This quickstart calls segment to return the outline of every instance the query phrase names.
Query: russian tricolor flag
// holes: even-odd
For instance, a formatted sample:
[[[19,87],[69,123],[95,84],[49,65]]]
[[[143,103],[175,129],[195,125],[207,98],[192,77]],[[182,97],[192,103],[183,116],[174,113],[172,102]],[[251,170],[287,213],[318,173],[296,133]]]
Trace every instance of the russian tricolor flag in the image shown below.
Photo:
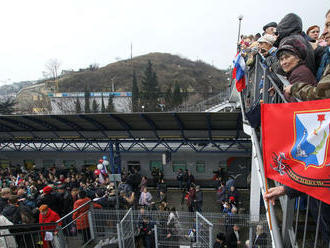
[[[245,67],[246,69],[244,58],[240,55],[242,54],[238,53],[235,58],[233,71],[232,76],[233,79],[235,79],[236,88],[238,92],[241,92],[246,87],[245,72]]]

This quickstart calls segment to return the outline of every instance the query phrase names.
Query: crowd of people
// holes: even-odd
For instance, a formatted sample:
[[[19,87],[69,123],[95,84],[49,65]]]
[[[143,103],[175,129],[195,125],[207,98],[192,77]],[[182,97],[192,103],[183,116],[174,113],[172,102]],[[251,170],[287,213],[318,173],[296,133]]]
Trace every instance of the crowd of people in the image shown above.
[[[139,209],[140,215],[138,222],[139,233],[137,243],[141,242],[146,247],[153,247],[153,228],[152,211],[163,211],[167,216],[162,227],[163,235],[166,241],[174,243],[179,240],[179,234],[181,229],[175,205],[171,206],[167,201],[168,189],[163,173],[155,167],[152,171],[153,180],[149,180],[146,176],[140,175],[138,168],[132,167],[129,171],[123,170],[121,174],[121,181],[115,185],[107,176],[101,182],[98,175],[86,169],[78,171],[74,168],[66,169],[59,169],[54,166],[48,169],[35,167],[31,170],[27,170],[23,165],[4,169],[0,169],[0,185],[1,189],[0,206],[0,226],[7,225],[14,225],[11,228],[0,230],[2,234],[21,232],[14,226],[18,224],[41,224],[58,222],[58,225],[66,226],[74,220],[74,224],[67,228],[68,235],[76,235],[80,234],[84,243],[91,239],[87,213],[90,207],[87,203],[91,201],[94,208],[115,209]],[[227,216],[226,231],[231,234],[233,223],[230,218],[238,213],[239,192],[235,189],[233,179],[226,180],[224,170],[220,167],[214,173],[213,179],[217,189],[216,193],[217,203],[221,212]],[[200,186],[196,185],[195,178],[189,170],[180,169],[177,173],[177,185],[182,192],[181,204],[186,204],[186,208],[191,212],[197,211],[202,212],[203,204],[203,193]],[[49,233],[56,235],[56,225],[40,225],[37,229],[42,230],[41,234],[44,248],[51,247]],[[15,238],[9,236],[4,239],[0,237],[0,241],[8,243],[13,242],[13,247],[19,246],[21,241],[18,234]],[[196,229],[194,225],[189,233],[181,234],[192,242],[196,242]],[[149,185],[156,189],[156,195],[150,193],[148,189]],[[66,216],[73,211],[73,215]]]
[[[283,88],[282,85],[278,85],[283,91],[288,102],[300,100],[312,100],[330,98],[329,63],[329,17],[329,11],[326,16],[326,21],[324,31],[320,33],[321,28],[317,25],[310,26],[304,33],[302,20],[298,15],[291,13],[282,18],[279,23],[271,22],[264,26],[262,36],[259,32],[255,35],[241,36],[241,40],[238,45],[238,49],[245,60],[248,69],[252,70],[255,64],[256,56],[260,56],[262,63],[270,72],[282,75],[286,77],[290,84]],[[272,88],[269,91],[270,95],[274,89]],[[259,86],[262,88],[262,81]]]

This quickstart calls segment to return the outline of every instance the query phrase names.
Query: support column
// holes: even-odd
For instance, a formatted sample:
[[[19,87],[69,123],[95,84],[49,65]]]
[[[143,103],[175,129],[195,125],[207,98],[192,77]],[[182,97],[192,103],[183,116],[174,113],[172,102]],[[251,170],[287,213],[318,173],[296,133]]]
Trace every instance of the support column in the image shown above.
[[[116,149],[115,154],[115,164],[117,168],[117,174],[121,174],[121,159],[120,148],[119,143],[120,142],[116,141],[115,146]]]
[[[115,169],[114,158],[114,154],[113,143],[110,139],[109,144],[109,161],[112,175],[113,174],[115,174]]]

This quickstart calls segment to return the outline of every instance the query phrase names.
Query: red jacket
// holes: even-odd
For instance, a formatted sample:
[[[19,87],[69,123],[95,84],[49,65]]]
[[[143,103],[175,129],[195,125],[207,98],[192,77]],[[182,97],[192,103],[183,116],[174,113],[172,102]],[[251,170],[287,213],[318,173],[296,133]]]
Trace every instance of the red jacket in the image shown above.
[[[76,224],[77,230],[81,230],[86,229],[89,227],[88,216],[88,212],[90,205],[88,204],[86,205],[75,212],[73,214],[73,219],[76,220]],[[83,199],[80,199],[74,202],[74,206],[73,210],[77,209],[78,208],[89,201],[90,201],[90,198],[87,197]],[[101,208],[101,205],[95,203],[92,205],[96,208]]]
[[[56,222],[57,221],[60,219],[60,216],[55,212],[49,208],[48,207],[48,211],[46,215],[44,217],[40,212],[39,217],[39,224]],[[41,230],[50,230],[55,231],[56,227],[56,225],[50,225],[48,226],[41,226]],[[49,247],[48,242],[44,241],[45,232],[43,232],[41,233],[43,240],[43,248],[47,248]],[[60,226],[63,223],[59,223]]]

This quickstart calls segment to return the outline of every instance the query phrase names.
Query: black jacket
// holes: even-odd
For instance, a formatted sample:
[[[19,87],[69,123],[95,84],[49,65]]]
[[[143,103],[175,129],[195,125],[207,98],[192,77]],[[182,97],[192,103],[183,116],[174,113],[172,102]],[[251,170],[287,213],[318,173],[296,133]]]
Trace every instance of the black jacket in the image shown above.
[[[61,212],[60,207],[61,209],[61,205],[59,204],[58,203],[58,199],[55,192],[52,192],[43,196],[40,196],[38,200],[37,201],[37,206],[39,207],[44,204],[48,205],[48,207],[57,213]]]
[[[256,235],[253,237],[253,246],[252,246],[253,248],[257,247],[259,248],[263,248],[267,247],[267,234],[265,233],[261,233],[257,238]]]
[[[3,215],[10,221],[14,224],[20,224],[21,220],[20,214],[19,207],[14,205],[8,205],[3,209],[2,214]]]
[[[226,244],[228,248],[235,248],[239,247],[237,245],[237,241],[238,241],[235,234],[233,230],[230,230],[230,231],[226,233]]]
[[[8,205],[8,199],[7,199],[0,197],[0,212],[2,212],[4,208]]]

